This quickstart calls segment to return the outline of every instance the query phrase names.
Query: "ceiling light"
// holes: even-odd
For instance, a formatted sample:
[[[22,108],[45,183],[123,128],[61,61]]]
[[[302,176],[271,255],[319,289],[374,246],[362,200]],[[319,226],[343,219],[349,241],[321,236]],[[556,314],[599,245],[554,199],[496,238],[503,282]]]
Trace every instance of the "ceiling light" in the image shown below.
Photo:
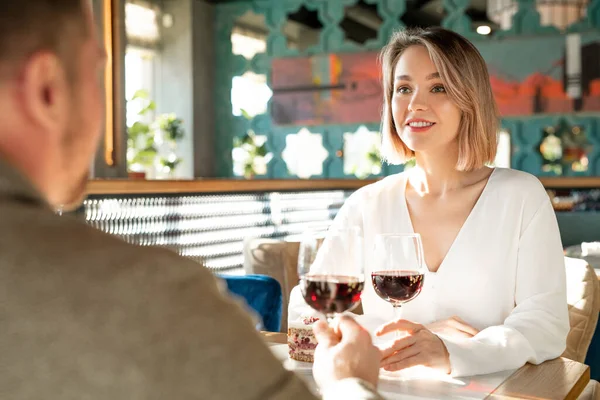
[[[476,32],[479,34],[483,35],[487,35],[491,33],[491,27],[487,25],[481,25],[476,28]]]
[[[585,17],[589,0],[537,0],[530,1],[539,15],[540,21],[542,26],[554,26],[560,30],[566,30],[567,27]],[[507,30],[511,28],[513,19],[518,10],[519,4],[519,0],[487,0],[487,14],[489,19],[499,25],[501,30]]]

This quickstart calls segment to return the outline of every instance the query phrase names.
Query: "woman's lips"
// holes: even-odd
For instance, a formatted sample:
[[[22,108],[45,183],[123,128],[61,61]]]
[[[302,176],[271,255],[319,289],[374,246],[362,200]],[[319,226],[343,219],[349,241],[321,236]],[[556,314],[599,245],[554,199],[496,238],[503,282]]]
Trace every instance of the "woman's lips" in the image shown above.
[[[435,124],[435,123],[428,122],[422,121],[420,121],[416,123],[409,123],[405,125],[410,131],[415,132],[424,132],[432,128]]]

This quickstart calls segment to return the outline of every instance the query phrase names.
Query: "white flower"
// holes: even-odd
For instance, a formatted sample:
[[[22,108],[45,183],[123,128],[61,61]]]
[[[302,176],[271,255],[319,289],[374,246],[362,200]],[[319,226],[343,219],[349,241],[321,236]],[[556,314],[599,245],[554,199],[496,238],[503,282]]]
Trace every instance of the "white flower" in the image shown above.
[[[267,165],[264,161],[264,157],[256,157],[253,162],[252,165],[253,170],[255,174],[260,175],[265,175],[267,172]]]
[[[345,132],[343,136],[344,144],[343,152],[344,170],[344,174],[353,174],[360,179],[364,179],[371,174],[377,174],[381,172],[381,165],[370,159],[369,154],[380,150],[380,132],[370,131],[366,126],[362,125],[354,132]]]
[[[265,135],[255,135],[254,138],[254,143],[256,147],[259,147],[263,145],[267,140],[267,136]]]
[[[234,163],[233,168],[233,172],[235,176],[243,176],[244,174],[244,165],[240,163]]]
[[[234,162],[244,164],[249,162],[250,160],[250,156],[249,152],[242,148],[237,147],[232,150],[232,158]]]
[[[252,164],[252,167],[256,175],[263,175],[267,174],[267,165],[270,161],[272,159],[272,155],[273,154],[269,153],[263,157],[259,156],[257,156],[254,160]]]

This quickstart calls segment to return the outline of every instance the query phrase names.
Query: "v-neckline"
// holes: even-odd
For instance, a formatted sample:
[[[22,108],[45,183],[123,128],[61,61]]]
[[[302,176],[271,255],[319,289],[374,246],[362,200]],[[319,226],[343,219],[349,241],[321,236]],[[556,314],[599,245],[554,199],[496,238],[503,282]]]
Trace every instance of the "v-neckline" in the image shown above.
[[[428,274],[438,274],[447,261],[466,226],[467,226],[472,216],[477,210],[481,201],[489,187],[490,183],[498,168],[495,167],[487,178],[487,181],[483,189],[470,212],[460,228],[458,232],[438,267],[436,271],[431,270],[425,259],[423,259]],[[403,191],[402,192],[402,199],[406,216],[411,233],[416,233],[413,226],[412,219],[408,206],[406,196],[408,181],[408,174],[403,174],[404,178],[402,184]]]

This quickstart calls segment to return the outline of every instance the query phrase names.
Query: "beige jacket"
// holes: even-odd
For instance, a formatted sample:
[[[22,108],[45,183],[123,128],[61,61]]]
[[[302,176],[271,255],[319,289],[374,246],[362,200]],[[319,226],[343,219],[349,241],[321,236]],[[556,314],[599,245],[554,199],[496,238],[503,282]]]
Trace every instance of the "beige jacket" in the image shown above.
[[[94,229],[71,216],[56,216],[26,180],[0,160],[0,398],[9,400],[36,399],[82,400],[87,399],[217,399],[222,400],[245,399],[314,399],[308,389],[293,373],[286,371],[263,343],[246,313],[220,291],[217,281],[210,272],[193,262],[161,249],[135,247]],[[375,399],[380,397],[358,381],[350,379],[331,385],[324,398]]]

